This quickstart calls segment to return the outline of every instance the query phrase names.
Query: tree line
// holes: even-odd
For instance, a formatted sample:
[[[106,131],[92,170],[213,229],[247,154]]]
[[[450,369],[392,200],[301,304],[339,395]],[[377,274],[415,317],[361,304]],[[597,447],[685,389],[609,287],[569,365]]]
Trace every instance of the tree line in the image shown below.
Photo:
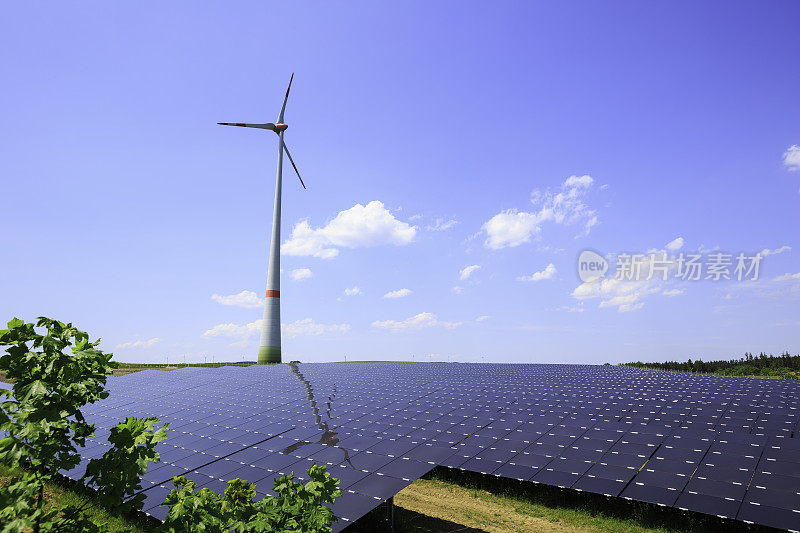
[[[726,375],[779,377],[797,379],[800,372],[800,355],[791,355],[787,350],[783,354],[776,356],[772,354],[768,355],[763,352],[756,356],[747,351],[742,357],[727,360],[705,361],[701,359],[694,360],[690,359],[684,362],[673,361],[661,362],[650,362],[644,363],[640,361],[624,364],[631,367],[684,372],[711,373]]]

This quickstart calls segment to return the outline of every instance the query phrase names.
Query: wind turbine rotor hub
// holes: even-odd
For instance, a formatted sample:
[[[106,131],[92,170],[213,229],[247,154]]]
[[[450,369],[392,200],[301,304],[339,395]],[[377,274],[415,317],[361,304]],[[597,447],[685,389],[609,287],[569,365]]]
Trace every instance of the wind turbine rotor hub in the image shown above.
[[[275,125],[275,129],[276,133],[279,133],[286,130],[288,128],[288,124],[282,123],[278,123],[276,124]]]

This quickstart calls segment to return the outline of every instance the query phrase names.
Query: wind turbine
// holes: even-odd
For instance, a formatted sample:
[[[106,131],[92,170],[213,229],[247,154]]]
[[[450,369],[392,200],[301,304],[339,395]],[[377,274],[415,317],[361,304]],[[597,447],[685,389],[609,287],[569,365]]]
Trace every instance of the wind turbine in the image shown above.
[[[281,363],[280,297],[280,239],[281,217],[282,165],[284,151],[288,157],[304,189],[306,188],[289,151],[284,142],[284,134],[288,126],[284,121],[284,114],[293,78],[292,74],[279,115],[277,123],[217,123],[221,125],[255,128],[274,131],[278,136],[278,158],[271,243],[269,259],[266,294],[261,335],[258,354],[258,364]]]

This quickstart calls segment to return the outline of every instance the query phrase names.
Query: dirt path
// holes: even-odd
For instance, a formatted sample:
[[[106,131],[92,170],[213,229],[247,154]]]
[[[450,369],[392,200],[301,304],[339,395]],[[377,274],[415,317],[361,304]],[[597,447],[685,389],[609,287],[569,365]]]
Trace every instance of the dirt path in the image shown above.
[[[437,526],[416,523],[408,524],[415,531],[443,531],[444,524],[448,522],[446,530],[452,532],[474,531],[501,532],[594,533],[597,529],[563,524],[527,514],[522,508],[495,502],[488,492],[468,489],[431,480],[418,480],[395,496],[394,501],[396,506],[411,512],[412,522],[425,521],[419,515],[439,519]]]

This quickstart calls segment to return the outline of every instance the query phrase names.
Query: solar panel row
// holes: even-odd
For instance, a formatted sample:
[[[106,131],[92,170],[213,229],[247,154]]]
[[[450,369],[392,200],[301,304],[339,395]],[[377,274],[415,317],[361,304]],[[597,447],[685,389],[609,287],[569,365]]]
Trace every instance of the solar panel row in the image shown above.
[[[300,480],[313,462],[327,464],[345,492],[333,507],[341,529],[437,465],[633,499],[789,529],[800,530],[800,442],[797,382],[718,377],[603,366],[458,364],[319,364],[181,369],[173,372],[145,371],[109,380],[110,398],[85,410],[86,417],[100,429],[83,451],[84,460],[103,454],[109,428],[127,416],[156,416],[172,424],[168,439],[158,446],[163,462],[145,475],[146,512],[162,518],[167,510],[159,506],[174,475],[185,474],[202,486],[223,490],[225,480],[240,477],[257,483],[261,495],[268,494],[273,477],[293,471]],[[67,475],[78,477],[85,462]]]

